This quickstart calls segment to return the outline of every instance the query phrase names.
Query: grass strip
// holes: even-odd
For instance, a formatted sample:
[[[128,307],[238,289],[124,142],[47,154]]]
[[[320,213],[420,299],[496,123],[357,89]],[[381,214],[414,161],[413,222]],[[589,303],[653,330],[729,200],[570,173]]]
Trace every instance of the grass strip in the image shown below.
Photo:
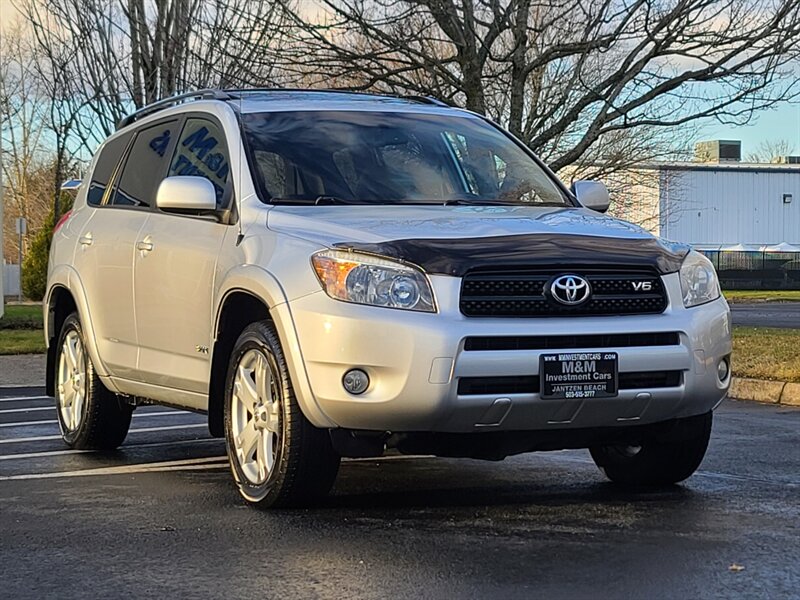
[[[800,383],[800,329],[742,327],[736,326],[734,330],[732,366],[734,376],[750,378]]]
[[[0,355],[29,354],[45,352],[45,344],[43,329],[34,330],[26,329],[4,329],[0,331]]]
[[[6,305],[4,314],[0,319],[0,330],[37,330],[43,328],[43,317],[41,304],[26,304],[24,305]]]
[[[727,300],[732,303],[743,302],[800,302],[800,290],[728,290],[723,292]]]

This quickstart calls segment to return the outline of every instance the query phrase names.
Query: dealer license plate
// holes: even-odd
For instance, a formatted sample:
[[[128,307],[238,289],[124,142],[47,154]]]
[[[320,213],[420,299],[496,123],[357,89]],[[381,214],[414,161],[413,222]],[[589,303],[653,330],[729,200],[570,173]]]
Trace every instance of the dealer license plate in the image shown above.
[[[574,399],[615,397],[618,393],[618,354],[609,352],[577,352],[573,353],[545,354],[540,357],[540,371],[541,398],[546,399]]]

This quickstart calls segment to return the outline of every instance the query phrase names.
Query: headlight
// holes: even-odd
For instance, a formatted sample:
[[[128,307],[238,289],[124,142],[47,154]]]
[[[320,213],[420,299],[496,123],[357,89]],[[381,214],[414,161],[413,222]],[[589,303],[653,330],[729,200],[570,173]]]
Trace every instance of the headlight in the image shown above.
[[[432,290],[425,274],[417,268],[387,259],[366,254],[336,250],[325,250],[312,255],[312,263],[316,273],[326,293],[332,298],[354,303],[393,308],[429,312],[435,312]]]
[[[680,270],[680,279],[684,306],[688,308],[712,301],[720,297],[720,288],[715,270],[711,262],[704,255],[692,250],[685,258]]]

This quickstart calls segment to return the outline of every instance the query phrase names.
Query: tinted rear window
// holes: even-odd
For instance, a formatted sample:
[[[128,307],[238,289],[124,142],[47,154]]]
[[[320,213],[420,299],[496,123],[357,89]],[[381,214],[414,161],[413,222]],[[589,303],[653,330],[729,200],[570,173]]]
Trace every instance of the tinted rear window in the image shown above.
[[[138,132],[130,152],[126,160],[122,175],[113,197],[112,204],[116,206],[129,206],[148,207],[154,205],[156,192],[160,183],[164,176],[167,161],[169,156],[168,151],[171,147],[171,141],[174,136],[178,121],[171,121],[153,126]]]
[[[132,136],[131,132],[120,135],[110,140],[104,145],[98,157],[92,176],[87,194],[87,201],[89,205],[97,206],[101,203],[102,199],[126,148]]]

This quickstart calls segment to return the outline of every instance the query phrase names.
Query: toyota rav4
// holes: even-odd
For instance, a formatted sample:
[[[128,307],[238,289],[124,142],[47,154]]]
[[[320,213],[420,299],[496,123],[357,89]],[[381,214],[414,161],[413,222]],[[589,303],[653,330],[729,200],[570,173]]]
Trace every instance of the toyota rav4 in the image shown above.
[[[136,405],[155,403],[206,413],[211,435],[225,437],[233,477],[243,497],[264,507],[310,502],[331,489],[342,457],[380,456],[387,451],[496,460],[528,451],[585,448],[611,481],[642,486],[669,485],[689,477],[701,463],[709,440],[713,410],[725,396],[730,380],[731,330],[729,312],[710,261],[687,247],[655,237],[640,227],[603,215],[610,201],[602,183],[578,180],[569,190],[520,142],[485,117],[429,99],[315,91],[204,90],[153,104],[124,119],[95,155],[71,212],[60,221],[54,234],[45,304],[49,394],[55,396],[62,435],[68,446],[85,449],[114,449],[124,441]]]

